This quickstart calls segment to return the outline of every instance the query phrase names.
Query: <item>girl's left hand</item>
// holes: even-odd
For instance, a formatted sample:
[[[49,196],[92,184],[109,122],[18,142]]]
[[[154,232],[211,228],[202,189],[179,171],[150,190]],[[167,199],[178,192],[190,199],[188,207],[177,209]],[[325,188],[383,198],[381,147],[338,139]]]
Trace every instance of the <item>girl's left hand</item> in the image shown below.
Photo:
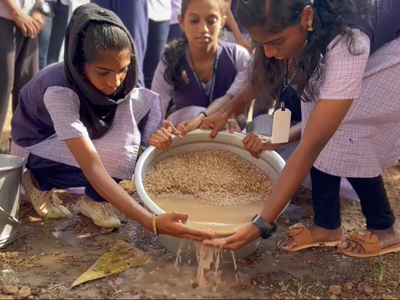
[[[203,241],[204,244],[218,247],[222,247],[226,249],[232,250],[236,250],[241,248],[254,241],[259,238],[261,234],[259,229],[253,224],[248,224],[241,228],[233,235],[229,237],[222,239],[208,239]]]

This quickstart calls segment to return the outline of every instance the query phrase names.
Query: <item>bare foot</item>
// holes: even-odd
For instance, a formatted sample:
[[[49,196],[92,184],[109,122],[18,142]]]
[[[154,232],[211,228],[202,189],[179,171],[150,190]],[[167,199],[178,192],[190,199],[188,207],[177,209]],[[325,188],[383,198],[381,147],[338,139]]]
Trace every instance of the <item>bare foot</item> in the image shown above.
[[[374,234],[378,237],[380,246],[382,250],[383,249],[392,245],[400,243],[400,231],[398,226],[396,222],[395,225],[390,228],[386,230],[367,230],[369,231],[373,234]],[[346,239],[346,240],[342,241],[338,246],[338,248],[357,253],[364,253],[364,249],[361,245],[356,242],[352,241]]]
[[[339,229],[331,230],[325,229],[314,225],[308,228],[313,238],[314,243],[315,242],[322,242],[320,243],[331,241],[335,241],[340,240],[343,236],[343,232],[341,227],[337,228]],[[296,246],[296,241],[291,237],[287,237],[281,241],[280,245],[282,249],[288,251]]]

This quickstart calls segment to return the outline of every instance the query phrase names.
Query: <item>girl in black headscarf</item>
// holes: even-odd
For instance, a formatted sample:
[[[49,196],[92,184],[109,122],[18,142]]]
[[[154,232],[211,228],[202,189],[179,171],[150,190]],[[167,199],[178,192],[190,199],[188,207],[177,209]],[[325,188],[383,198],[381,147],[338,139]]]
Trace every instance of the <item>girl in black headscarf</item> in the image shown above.
[[[108,228],[118,228],[121,224],[108,203],[138,222],[147,229],[155,232],[200,240],[211,234],[190,229],[183,225],[188,216],[175,213],[153,216],[133,200],[117,183],[123,179],[131,179],[140,147],[151,145],[161,149],[170,148],[171,136],[176,130],[168,123],[163,121],[160,101],[157,95],[146,89],[135,89],[138,71],[134,44],[123,24],[115,14],[94,4],[86,4],[75,10],[67,30],[64,61],[45,68],[22,89],[20,95],[20,102],[12,121],[12,152],[26,158],[28,171],[23,174],[22,185],[39,216],[50,218],[67,217],[71,214],[51,190],[85,186],[85,197],[80,202],[81,213],[93,219],[96,225]]]

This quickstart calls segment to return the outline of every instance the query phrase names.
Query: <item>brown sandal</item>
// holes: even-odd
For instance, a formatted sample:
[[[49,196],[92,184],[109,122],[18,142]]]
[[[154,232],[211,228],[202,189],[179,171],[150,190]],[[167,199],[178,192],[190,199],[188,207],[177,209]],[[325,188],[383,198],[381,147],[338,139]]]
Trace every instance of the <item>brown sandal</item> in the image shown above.
[[[287,232],[287,237],[291,237],[296,242],[296,246],[290,249],[283,249],[282,244],[282,239],[277,245],[279,249],[290,252],[295,252],[304,249],[315,247],[334,247],[339,244],[341,240],[327,241],[321,241],[315,242],[313,238],[309,229],[302,223],[298,223],[288,228],[290,229]]]
[[[348,256],[361,258],[365,258],[374,257],[386,254],[400,252],[400,243],[392,245],[382,249],[380,245],[378,236],[366,230],[358,229],[349,234],[346,238],[346,240],[354,242],[360,245],[364,249],[364,253],[359,253],[350,251],[343,249],[339,249],[342,253]]]

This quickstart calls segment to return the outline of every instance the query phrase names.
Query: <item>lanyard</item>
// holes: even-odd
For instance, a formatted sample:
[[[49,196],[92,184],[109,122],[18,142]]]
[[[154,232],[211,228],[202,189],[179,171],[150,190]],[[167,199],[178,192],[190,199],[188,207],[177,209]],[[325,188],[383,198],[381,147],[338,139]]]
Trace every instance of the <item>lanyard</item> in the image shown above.
[[[286,60],[285,62],[284,71],[284,75],[283,82],[280,93],[279,94],[279,99],[280,105],[282,110],[285,110],[285,101],[283,95],[288,86],[290,86],[290,85],[297,75],[300,69],[297,67],[291,78],[288,80],[289,61],[290,60]]]
[[[211,83],[211,87],[209,97],[209,102],[210,104],[213,100],[213,97],[216,79],[218,64],[220,52],[220,48],[218,46],[216,53],[213,69],[213,75]],[[195,78],[200,88],[203,92],[206,98],[207,96],[207,94],[205,90],[194,69],[194,66],[191,54],[190,53],[189,49],[188,48],[187,54],[190,61],[191,67],[192,65],[193,71],[192,69]]]

